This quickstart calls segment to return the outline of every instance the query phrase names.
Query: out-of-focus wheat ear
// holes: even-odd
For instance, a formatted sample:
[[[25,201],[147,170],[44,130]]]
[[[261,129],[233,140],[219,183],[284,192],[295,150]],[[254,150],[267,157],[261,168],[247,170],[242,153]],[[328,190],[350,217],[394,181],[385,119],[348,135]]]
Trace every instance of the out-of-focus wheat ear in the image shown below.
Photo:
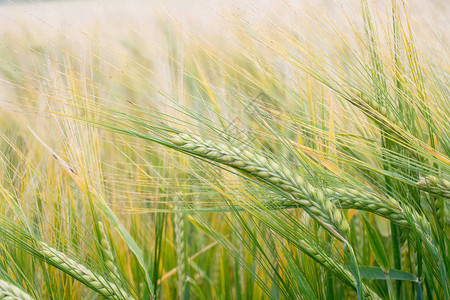
[[[186,251],[185,244],[185,234],[184,217],[184,213],[177,211],[181,208],[178,204],[174,207],[175,209],[174,220],[175,246],[175,249],[177,257],[177,265],[178,273],[177,290],[179,299],[183,299],[187,276],[186,275],[186,259],[185,255]]]
[[[378,122],[388,129],[392,129],[391,124],[394,124],[404,131],[405,126],[394,114],[394,113],[385,106],[379,103],[376,99],[371,98],[369,99],[366,95],[354,90],[351,91],[352,96],[349,101],[367,113],[370,117]],[[385,122],[382,117],[386,118],[390,123]],[[379,114],[373,113],[375,111]]]
[[[439,178],[435,176],[429,175],[430,176],[421,177],[417,184],[418,185],[423,188],[430,190],[432,192],[440,195],[447,198],[450,198],[450,181],[447,180],[443,178]]]
[[[361,213],[357,212],[353,215],[351,222],[352,226],[352,231],[354,238],[354,244],[356,248],[355,251],[356,249],[355,254],[359,257],[359,252],[356,250],[357,249],[361,249],[362,242],[363,236],[363,226],[360,214]]]
[[[409,269],[413,268],[414,264],[412,264],[411,260],[410,249],[407,241],[405,241],[401,247],[401,258],[402,268],[406,270],[411,270]],[[412,270],[412,273],[414,273],[414,270]]]
[[[113,254],[111,245],[107,233],[106,235],[105,227],[103,223],[104,222],[99,221],[98,223],[98,227],[100,235],[101,240],[100,241],[102,248],[101,248],[105,259],[105,263],[109,270],[110,271],[109,276],[115,280],[119,279],[118,278],[119,271],[115,263],[115,259]]]
[[[18,287],[6,281],[0,279],[0,299],[3,300],[33,300],[33,298],[28,294]]]

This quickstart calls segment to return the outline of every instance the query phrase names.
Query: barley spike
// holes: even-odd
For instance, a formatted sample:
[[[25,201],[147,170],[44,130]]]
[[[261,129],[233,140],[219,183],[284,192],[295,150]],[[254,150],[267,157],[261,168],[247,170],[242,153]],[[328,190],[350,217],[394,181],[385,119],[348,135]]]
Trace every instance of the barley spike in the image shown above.
[[[204,156],[211,160],[224,164],[245,172],[261,181],[275,186],[290,195],[292,200],[302,206],[311,216],[317,220],[332,233],[341,240],[345,239],[341,234],[346,234],[349,229],[347,221],[341,214],[341,213],[331,200],[325,198],[325,194],[321,191],[313,186],[308,182],[305,186],[304,179],[299,175],[294,175],[291,171],[286,168],[281,168],[279,164],[274,161],[259,154],[254,154],[245,149],[232,149],[224,145],[217,145],[211,141],[203,142],[201,138],[184,134],[180,134],[170,139],[173,143],[183,149],[191,151],[198,155]]]
[[[0,279],[0,299],[3,300],[32,300],[33,298],[18,287],[6,281]]]
[[[85,267],[85,266],[78,263],[68,257],[63,253],[49,246],[43,242],[39,242],[41,249],[41,253],[46,261],[51,262],[56,267],[73,277],[81,281],[98,292],[107,299],[122,300],[124,299],[129,300],[135,299],[129,295],[124,290],[113,283],[108,281],[104,277],[94,273]]]

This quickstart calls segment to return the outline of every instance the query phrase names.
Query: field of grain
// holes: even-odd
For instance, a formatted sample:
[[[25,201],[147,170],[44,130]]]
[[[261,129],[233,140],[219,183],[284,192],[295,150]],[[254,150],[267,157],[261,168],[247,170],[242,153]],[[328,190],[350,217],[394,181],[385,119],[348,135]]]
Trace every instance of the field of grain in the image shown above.
[[[253,0],[85,1],[0,1],[0,299],[406,299],[450,299],[449,225],[450,179],[449,2],[441,0],[412,1],[384,0],[257,1]]]

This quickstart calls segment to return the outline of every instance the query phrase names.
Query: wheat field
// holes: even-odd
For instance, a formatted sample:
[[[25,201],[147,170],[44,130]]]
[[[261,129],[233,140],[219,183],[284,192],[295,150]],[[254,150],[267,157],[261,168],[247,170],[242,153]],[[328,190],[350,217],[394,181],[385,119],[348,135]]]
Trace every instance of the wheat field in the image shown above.
[[[442,0],[411,1],[383,0],[257,1],[253,0],[86,1],[0,1],[0,299],[401,299],[450,299],[449,225],[450,177],[449,2]]]

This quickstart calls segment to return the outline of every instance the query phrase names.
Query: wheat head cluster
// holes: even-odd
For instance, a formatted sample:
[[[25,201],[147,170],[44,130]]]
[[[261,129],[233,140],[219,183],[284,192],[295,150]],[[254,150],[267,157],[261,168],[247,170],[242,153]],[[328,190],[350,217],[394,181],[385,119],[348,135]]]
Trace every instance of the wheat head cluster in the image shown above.
[[[351,0],[295,1],[169,1],[163,4],[137,0],[123,2],[103,1],[42,1],[0,3],[0,299],[401,299],[450,299],[449,221],[450,191],[450,107],[448,44],[448,4],[444,1]]]

